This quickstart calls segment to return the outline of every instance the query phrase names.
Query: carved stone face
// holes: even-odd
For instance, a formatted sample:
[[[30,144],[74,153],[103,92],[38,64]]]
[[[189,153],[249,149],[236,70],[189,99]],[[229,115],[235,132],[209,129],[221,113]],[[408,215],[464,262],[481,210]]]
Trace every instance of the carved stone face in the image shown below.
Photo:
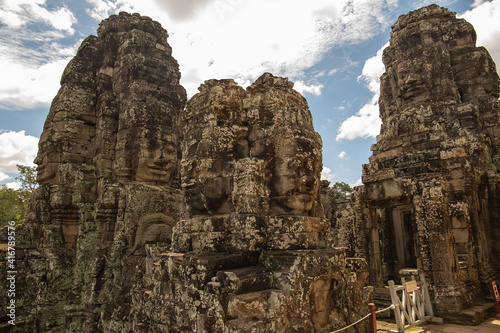
[[[201,196],[198,198],[202,200],[198,204],[198,209],[201,206],[213,213],[225,213],[228,211],[227,202],[227,191],[230,187],[230,179],[226,177],[203,177],[199,179],[200,184],[199,184]]]
[[[196,215],[204,213],[228,213],[228,197],[227,192],[231,185],[231,179],[228,177],[222,177],[220,172],[212,172],[205,170],[197,170],[196,165],[191,165],[192,172],[190,175],[190,185],[186,186],[186,184],[183,185],[186,193],[186,201],[189,205],[191,209],[191,214]]]
[[[34,163],[38,165],[37,170],[37,181],[41,184],[56,184],[60,182],[63,177],[60,173],[59,167],[63,164],[68,166],[72,166],[77,168],[88,160],[91,143],[91,139],[95,133],[94,127],[91,123],[87,124],[81,119],[80,109],[68,111],[59,111],[63,108],[61,105],[60,100],[56,97],[53,102],[48,118],[49,121],[41,136],[39,143],[39,150]]]
[[[319,179],[321,159],[317,154],[313,148],[313,144],[310,140],[304,139],[290,138],[283,141],[276,149],[276,156],[274,161],[273,172],[271,183],[271,214],[283,214],[306,215],[312,208],[319,189]]]
[[[34,163],[37,164],[37,182],[40,184],[55,184],[59,182],[59,172],[58,170],[62,160],[62,153],[57,150],[58,146],[48,141],[48,136],[42,133],[39,144],[39,151],[36,158],[35,157]]]
[[[426,98],[426,93],[428,93],[431,88],[432,84],[431,80],[432,68],[428,65],[421,62],[417,63],[411,62],[403,62],[396,67],[396,78],[401,97],[408,103],[410,103],[419,97]]]
[[[50,156],[46,155],[44,158],[39,156],[38,155],[34,162],[38,165],[37,169],[37,182],[40,184],[55,184],[59,182],[58,168],[60,164],[59,162],[50,162]]]
[[[138,164],[135,179],[138,182],[162,184],[172,184],[177,173],[177,167],[176,163],[177,159],[177,154],[175,142],[173,140],[172,136],[167,136],[164,141],[160,141],[156,148],[145,147],[139,150]]]

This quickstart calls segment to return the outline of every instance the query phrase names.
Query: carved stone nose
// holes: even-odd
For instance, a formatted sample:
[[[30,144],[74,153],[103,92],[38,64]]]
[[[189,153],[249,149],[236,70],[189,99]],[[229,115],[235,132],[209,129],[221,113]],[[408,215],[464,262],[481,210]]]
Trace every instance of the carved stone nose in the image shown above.
[[[303,186],[312,188],[313,187],[315,183],[315,179],[314,175],[310,174],[309,175],[305,175],[300,178],[300,184]]]
[[[43,160],[44,159],[40,156],[38,154],[34,160],[34,163],[38,165],[42,164]]]

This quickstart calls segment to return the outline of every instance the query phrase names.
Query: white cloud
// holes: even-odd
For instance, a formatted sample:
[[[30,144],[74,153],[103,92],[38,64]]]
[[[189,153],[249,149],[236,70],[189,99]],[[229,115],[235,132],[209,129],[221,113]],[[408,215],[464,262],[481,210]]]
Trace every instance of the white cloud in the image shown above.
[[[465,19],[473,25],[477,34],[477,45],[486,47],[497,65],[497,70],[500,65],[500,0],[496,0],[487,2],[481,1],[475,1],[472,6],[476,7],[458,16]]]
[[[221,16],[224,16],[226,12],[231,11],[232,8],[243,0],[222,1],[202,0],[185,0],[181,1],[175,0],[156,0],[156,1],[160,7],[165,9],[172,20],[179,21],[188,20],[192,19],[196,17],[198,12],[203,11],[206,6],[213,2],[213,6],[218,10]]]
[[[324,84],[312,84],[308,85],[306,84],[302,81],[295,81],[294,84],[294,89],[300,93],[302,94],[307,93],[317,96],[321,95],[321,91],[324,86],[322,85]]]
[[[485,2],[487,0],[474,0],[474,3],[470,6],[474,8],[479,6]]]
[[[388,46],[387,42],[377,53],[377,55],[371,58],[366,61],[362,71],[362,75],[358,76],[358,81],[364,81],[369,89],[373,94],[372,100],[360,109],[358,113],[344,121],[341,125],[337,137],[337,141],[344,139],[351,140],[358,138],[376,137],[379,133],[381,122],[379,115],[379,109],[378,102],[380,86],[380,76],[384,73],[385,69],[382,60],[382,52],[384,48]],[[500,19],[500,0],[486,2],[476,1],[473,5],[473,9],[466,12],[458,16],[464,18],[474,26],[477,34],[477,46],[486,46],[496,64],[500,64]]]
[[[345,151],[343,151],[337,156],[341,159],[345,159],[347,154]]]
[[[0,63],[0,71],[10,80],[0,80],[0,108],[13,110],[25,108],[31,108],[42,105],[48,105],[56,94],[60,86],[59,82],[61,75],[69,59],[62,59],[36,67],[32,68],[10,59],[4,59]]]
[[[381,120],[379,116],[378,95],[374,95],[370,103],[363,106],[355,115],[348,118],[341,124],[336,140],[339,141],[343,139],[352,140],[360,138],[376,137],[380,132]]]
[[[0,22],[12,28],[18,28],[29,23],[38,22],[47,24],[58,30],[64,31],[72,35],[75,32],[72,26],[76,21],[76,19],[72,12],[67,8],[63,6],[53,10],[49,10],[43,6],[46,1],[44,0],[5,0],[0,3]]]
[[[383,50],[390,44],[387,43],[378,50],[376,55],[366,60],[365,64],[362,70],[362,74],[358,77],[358,81],[364,81],[369,90],[373,95],[370,101],[366,104],[354,115],[345,120],[340,126],[336,140],[339,141],[343,139],[352,140],[360,138],[376,137],[380,132],[381,120],[379,117],[379,109],[378,100],[380,93],[380,76],[385,72],[385,67],[382,61],[382,56]]]
[[[378,94],[380,90],[380,78],[385,71],[385,67],[382,61],[382,55],[385,48],[389,46],[389,41],[377,51],[376,55],[366,60],[365,64],[362,70],[362,74],[358,77],[358,81],[364,81],[371,92],[375,94]]]
[[[86,0],[88,8],[86,12],[97,21],[123,10],[147,15],[160,22],[170,33],[169,42],[173,48],[174,57],[179,61],[182,77],[181,81],[190,96],[197,92],[197,87],[205,80],[213,78],[234,78],[239,84],[247,85],[266,71],[286,77],[295,82],[297,90],[315,95],[321,95],[322,85],[316,82],[309,82],[305,76],[305,71],[318,63],[333,46],[356,44],[370,39],[391,24],[390,13],[397,8],[397,0],[341,0],[328,5],[322,0],[301,1],[279,0],[270,1],[262,0],[249,1],[235,0],[189,0],[181,2],[170,0]],[[0,6],[0,22],[5,25],[0,30],[0,70],[14,78],[13,82],[0,84],[0,107],[10,109],[30,108],[35,106],[48,105],[59,87],[59,78],[64,66],[75,53],[77,48],[65,48],[55,42],[74,33],[75,16],[65,5],[50,9],[43,0],[4,0]],[[41,46],[34,50],[25,44],[36,40]],[[337,69],[331,69],[328,75],[333,75]]]
[[[416,9],[419,8],[430,5],[431,4],[436,4],[443,7],[447,7],[452,4],[462,0],[413,0],[412,7]]]
[[[321,180],[327,180],[331,182],[333,182],[335,175],[331,173],[333,171],[329,168],[324,166],[321,173]]]
[[[328,73],[328,76],[331,76],[335,74],[340,71],[340,68],[335,68],[331,69]]]
[[[384,20],[388,5],[383,1],[339,1],[326,9],[323,1],[317,0],[307,2],[276,0],[272,2],[260,0],[249,2],[242,2],[237,6],[233,6],[230,13],[226,14],[222,20],[208,6],[204,14],[198,14],[197,23],[204,28],[193,31],[191,24],[175,27],[176,31],[171,40],[175,55],[179,62],[183,73],[192,68],[197,68],[199,76],[204,79],[230,77],[242,81],[253,81],[264,72],[268,71],[278,75],[286,76],[296,83],[296,89],[317,95],[321,92],[321,85],[303,83],[304,71],[319,62],[327,51],[334,45],[353,44],[368,39],[390,24]],[[193,92],[190,84],[199,85],[199,81],[195,83],[183,78],[182,83],[189,92]],[[199,66],[210,62],[210,66]]]
[[[397,1],[377,0],[338,1],[326,7],[324,0],[301,1],[279,0],[270,1],[262,0],[249,1],[233,0],[191,0],[181,4],[173,1],[145,0],[139,2],[125,1],[112,2],[108,0],[86,0],[95,7],[90,12],[94,17],[102,19],[112,12],[130,8],[159,21],[171,34],[169,42],[173,48],[174,57],[179,61],[182,77],[181,82],[190,95],[197,92],[196,88],[206,79],[215,78],[232,78],[241,84],[252,82],[264,72],[269,71],[276,75],[285,76],[296,83],[296,89],[319,96],[322,88],[320,84],[304,83],[304,71],[320,61],[326,52],[334,45],[352,45],[371,38],[390,25],[388,13],[397,7]]]
[[[9,179],[13,178],[11,177],[5,173],[1,172],[0,173],[0,182],[8,179]]]
[[[9,173],[17,172],[16,164],[31,166],[34,166],[33,161],[37,153],[38,145],[38,138],[25,134],[25,131],[16,132],[12,131],[8,132],[4,132],[0,134],[0,173],[4,174]]]
[[[7,0],[0,3],[0,56],[0,73],[9,80],[0,80],[0,109],[15,110],[48,105],[57,92],[61,74],[68,61],[76,52],[77,45],[72,47],[64,46],[57,42],[61,39],[73,35],[74,31],[73,25],[76,21],[75,17],[71,11],[64,6],[52,9],[47,9],[44,0]]]
[[[138,10],[133,6],[133,1],[121,0],[86,0],[92,7],[85,11],[93,18],[99,22],[112,14],[117,14],[121,11],[133,12]],[[155,8],[149,8],[148,13],[154,13],[154,10],[158,12],[158,8],[154,7]],[[150,5],[150,0],[143,0],[140,2],[146,5]]]
[[[362,179],[360,177],[355,183],[350,185],[352,189],[353,187],[354,189],[354,187],[363,185]]]
[[[23,22],[21,19],[16,13],[12,12],[5,11],[1,6],[0,9],[0,22],[10,27],[17,28],[21,27],[22,24],[23,26]]]
[[[12,189],[17,190],[21,188],[22,183],[18,181],[14,181],[16,182],[10,182],[5,184],[5,186]]]

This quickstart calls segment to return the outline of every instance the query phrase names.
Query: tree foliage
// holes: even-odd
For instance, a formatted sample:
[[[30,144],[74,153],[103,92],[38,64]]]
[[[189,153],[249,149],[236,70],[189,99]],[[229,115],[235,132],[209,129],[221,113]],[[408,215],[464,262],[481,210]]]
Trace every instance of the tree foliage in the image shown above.
[[[35,167],[17,165],[18,171],[21,175],[15,178],[21,182],[21,188],[16,190],[9,188],[5,185],[0,187],[0,228],[6,225],[11,221],[15,221],[15,224],[22,223],[25,211],[26,211],[29,198],[33,190],[37,187],[36,176],[36,171]]]
[[[322,193],[330,194],[331,195],[335,197],[335,199],[340,199],[342,195],[351,194],[353,193],[353,189],[351,186],[344,182],[337,182],[330,186],[330,181],[326,180],[321,180],[320,186],[321,188]]]
[[[5,185],[0,187],[0,226],[2,227],[8,224],[8,222],[13,221],[17,224],[22,222],[27,205],[28,200],[31,193],[30,191],[22,189],[16,190],[9,188]]]
[[[27,190],[31,192],[38,186],[37,179],[36,181],[37,175],[36,168],[34,167],[20,165],[16,165],[18,172],[21,175],[15,178],[20,181],[21,181],[21,188]]]
[[[342,194],[352,194],[353,190],[351,186],[344,182],[337,182],[332,185],[331,190],[332,190],[334,194],[336,199],[338,199],[340,198]]]

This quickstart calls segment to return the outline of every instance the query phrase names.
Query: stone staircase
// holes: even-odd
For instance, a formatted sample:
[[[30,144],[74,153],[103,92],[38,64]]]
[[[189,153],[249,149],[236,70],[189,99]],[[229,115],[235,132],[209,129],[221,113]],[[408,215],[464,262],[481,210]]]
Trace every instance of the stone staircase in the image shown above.
[[[482,303],[484,304],[475,305],[471,307],[465,309],[460,312],[451,314],[442,314],[446,321],[452,322],[457,324],[466,325],[480,325],[489,315],[493,309],[495,303]]]
[[[336,309],[344,309],[343,304],[332,295],[344,295],[346,299],[360,302],[365,281],[365,269],[348,265],[343,252],[339,250],[328,250],[304,249],[293,250],[229,253],[206,252],[202,253],[162,253],[156,254],[151,251],[146,261],[146,270],[142,288],[135,290],[132,301],[132,325],[134,332],[171,331],[174,326],[181,332],[193,331],[202,333],[213,332],[235,333],[282,332],[325,332],[337,327],[342,327],[365,313],[351,313],[337,317],[337,322],[328,316]],[[350,267],[346,274],[339,267]],[[186,306],[179,309],[179,302],[185,302]]]

